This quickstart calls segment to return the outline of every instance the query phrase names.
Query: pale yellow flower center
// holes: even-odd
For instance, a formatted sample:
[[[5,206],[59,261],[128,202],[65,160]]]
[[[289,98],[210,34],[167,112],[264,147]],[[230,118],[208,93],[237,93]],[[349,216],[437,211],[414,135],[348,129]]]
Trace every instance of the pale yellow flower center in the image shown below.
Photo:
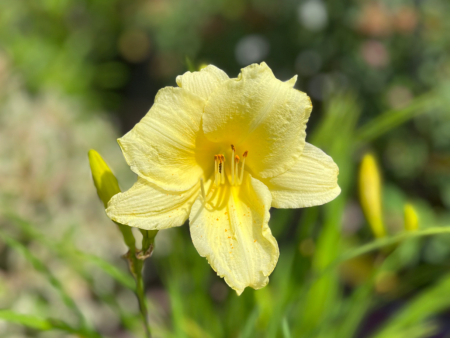
[[[231,145],[232,151],[230,165],[230,176],[225,175],[226,167],[226,159],[224,154],[220,154],[214,155],[214,186],[219,187],[229,182],[231,186],[240,186],[242,183],[244,177],[245,161],[249,151],[245,151],[242,156],[243,159],[241,163],[240,158],[236,153],[235,145]],[[205,192],[203,178],[200,181],[202,195],[205,197]]]

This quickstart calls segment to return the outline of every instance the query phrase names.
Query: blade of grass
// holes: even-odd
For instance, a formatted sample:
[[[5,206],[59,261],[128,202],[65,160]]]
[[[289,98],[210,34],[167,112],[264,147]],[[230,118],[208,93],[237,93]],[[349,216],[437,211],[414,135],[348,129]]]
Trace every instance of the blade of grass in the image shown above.
[[[389,247],[402,241],[410,239],[443,234],[450,234],[450,227],[433,227],[427,229],[411,232],[404,233],[388,238],[379,239],[357,248],[346,252],[339,257],[324,270],[320,273],[313,276],[307,284],[312,285],[321,279],[323,276],[328,274],[339,266],[343,262],[374,251]],[[357,329],[357,319],[354,320],[347,323],[348,326],[343,328],[346,330],[353,330]],[[394,335],[376,336],[376,338],[392,338],[404,335],[396,331]],[[304,288],[296,297],[296,299],[301,299],[308,295],[304,293],[308,289]],[[314,335],[307,335],[309,334],[296,331],[296,336],[301,335],[303,336],[314,337]],[[439,310],[445,309],[445,307],[441,302],[434,306]],[[404,309],[406,319],[408,319],[408,309]],[[448,276],[449,284],[441,288],[450,287],[450,275]],[[363,307],[358,309],[364,312],[365,305],[363,304]],[[417,311],[420,311],[420,306],[418,304]],[[428,332],[425,328],[422,332]],[[341,337],[341,335],[337,335],[336,337]],[[423,337],[419,335],[414,337]],[[450,293],[450,289],[446,292]],[[434,313],[438,313],[437,309]],[[449,305],[450,307],[450,301],[448,301]],[[388,263],[389,259],[385,262]]]
[[[258,307],[255,307],[250,314],[247,319],[245,323],[241,332],[240,338],[250,338],[252,337],[252,333],[255,332],[255,325],[258,318],[260,312]]]
[[[329,324],[322,323],[323,330],[320,334],[316,333],[309,337],[329,338],[354,337],[356,332],[373,303],[373,290],[378,276],[384,271],[390,272],[394,271],[398,271],[403,267],[402,259],[398,259],[402,256],[402,248],[410,242],[403,241],[399,246],[396,246],[390,254],[382,260],[381,265],[375,265],[367,280],[355,289],[350,296],[343,299],[340,304],[336,304],[339,308]],[[426,337],[419,334],[414,337]],[[401,336],[405,335],[403,331]],[[416,330],[415,333],[420,332]],[[421,332],[426,332],[422,330]]]
[[[345,308],[341,312],[345,313],[340,322],[332,337],[354,337],[359,326],[370,307],[372,303],[371,301],[373,296],[373,277],[369,281],[358,287],[344,304]]]
[[[42,243],[45,247],[50,248],[60,257],[73,258],[91,263],[97,266],[123,286],[133,291],[135,290],[135,283],[132,277],[127,273],[101,258],[94,255],[83,252],[65,244],[54,241],[35,229],[38,227],[33,227],[30,223],[11,213],[5,215],[8,219],[18,225],[30,237]]]
[[[396,235],[391,237],[380,239],[374,241],[359,247],[351,250],[345,253],[340,257],[332,264],[334,267],[342,262],[368,253],[377,250],[381,249],[411,238],[417,238],[441,234],[450,234],[450,227],[431,227],[423,230],[419,230],[414,232],[407,232]]]
[[[450,297],[446,297],[450,292],[450,274],[445,275],[438,283],[426,289],[421,292],[411,300],[384,325],[373,337],[376,338],[383,338],[404,336],[404,331],[419,323],[426,324],[426,320],[449,308],[450,304]]]
[[[172,321],[174,328],[175,336],[181,338],[186,338],[187,336],[184,329],[184,319],[185,315],[184,310],[182,297],[180,293],[179,288],[177,284],[177,281],[173,280],[169,280],[168,283],[169,292],[171,308]]]
[[[96,338],[101,338],[101,335],[95,332],[85,329],[81,329],[75,328],[64,322],[60,320],[54,319],[43,319],[35,316],[22,314],[17,313],[10,310],[0,310],[0,320],[3,320],[7,322],[18,324],[34,329],[43,331],[52,330],[58,330],[77,335],[81,337]]]
[[[355,135],[356,141],[369,142],[373,140],[392,129],[406,122],[419,114],[427,112],[436,107],[440,106],[442,103],[439,96],[434,91],[423,95],[415,99],[407,106],[401,109],[390,110],[378,116],[360,128]]]
[[[265,338],[274,338],[279,336],[280,327],[282,326],[286,304],[288,304],[291,298],[292,290],[296,288],[291,281],[290,276],[292,275],[295,252],[295,247],[284,247],[281,250],[280,256],[284,258],[278,262],[277,268],[271,277],[271,289],[276,296],[270,305],[272,312],[270,316],[270,321],[266,330],[265,331]],[[262,306],[260,303],[260,310]]]
[[[300,298],[292,297],[299,300],[293,311],[296,316],[300,316],[300,320],[296,320],[292,330],[294,336],[304,336],[316,331],[320,326],[322,321],[329,317],[334,310],[332,304],[339,303],[340,293],[338,277],[335,271],[328,268],[340,251],[340,242],[341,238],[340,223],[345,205],[346,197],[352,183],[351,153],[352,153],[354,129],[360,113],[360,108],[354,96],[350,92],[332,97],[327,103],[325,117],[311,138],[313,144],[323,148],[335,161],[340,169],[339,184],[342,190],[341,195],[335,200],[323,207],[324,215],[324,225],[316,242],[316,246],[312,262],[312,272],[319,277],[299,288]],[[335,137],[336,126],[340,126],[339,137]]]
[[[285,318],[283,318],[282,324],[282,328],[283,338],[291,338],[291,335],[287,319]]]
[[[28,261],[32,264],[35,269],[39,272],[46,278],[59,294],[66,305],[69,308],[75,313],[78,319],[81,326],[86,328],[87,324],[83,315],[79,309],[77,305],[71,297],[66,291],[61,283],[52,273],[43,262],[31,253],[26,246],[16,240],[0,230],[0,236],[8,246],[20,253]]]
[[[77,256],[88,262],[92,263],[101,269],[109,275],[119,283],[130,290],[134,291],[136,287],[132,277],[120,269],[110,263],[99,257],[91,254],[87,254],[80,251],[73,250],[72,254]]]
[[[450,234],[450,227],[432,227],[422,230],[411,232],[402,233],[391,237],[379,239],[356,248],[346,252],[336,259],[324,270],[320,273],[314,274],[308,283],[311,284],[320,279],[324,275],[335,269],[343,262],[374,251],[389,247],[402,241],[414,238],[418,238],[442,234]],[[298,298],[304,296],[304,290],[297,295]]]
[[[94,293],[104,304],[108,305],[119,318],[121,324],[132,332],[135,327],[136,318],[123,310],[118,303],[115,295],[105,292],[101,289],[94,290],[95,281],[90,272],[86,270],[84,263],[92,263],[111,276],[120,284],[133,291],[135,287],[132,277],[125,273],[108,262],[96,256],[84,253],[74,249],[64,243],[57,242],[44,235],[38,231],[28,222],[12,214],[7,214],[8,219],[18,225],[23,232],[34,241],[41,244],[45,247],[53,252],[55,256],[61,258],[79,274],[90,286]]]

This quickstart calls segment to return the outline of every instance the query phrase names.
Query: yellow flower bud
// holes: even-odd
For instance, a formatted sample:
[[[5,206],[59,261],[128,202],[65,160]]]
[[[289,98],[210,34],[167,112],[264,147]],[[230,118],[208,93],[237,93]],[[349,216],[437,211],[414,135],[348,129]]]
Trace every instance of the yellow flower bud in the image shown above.
[[[209,64],[202,63],[201,65],[200,63],[199,70],[201,70],[207,67],[208,65]]]
[[[106,208],[109,201],[112,197],[121,191],[119,187],[118,182],[111,170],[103,159],[99,153],[94,150],[90,150],[88,153],[91,171],[95,187],[96,187],[98,196],[102,201],[105,207]]]
[[[106,208],[109,201],[113,196],[121,192],[117,179],[99,153],[91,149],[88,153],[91,171],[95,187],[96,187],[98,195]],[[135,250],[135,239],[129,226],[115,222],[118,226],[123,236],[126,245],[134,252]]]
[[[376,238],[384,237],[386,233],[382,217],[381,194],[381,179],[380,174],[375,157],[370,154],[366,154],[363,158],[360,169],[359,176],[360,202],[366,218],[372,229],[373,233]]]
[[[414,208],[411,204],[406,204],[404,207],[404,224],[405,230],[410,231],[414,231],[418,229],[419,225],[418,215],[417,214]]]

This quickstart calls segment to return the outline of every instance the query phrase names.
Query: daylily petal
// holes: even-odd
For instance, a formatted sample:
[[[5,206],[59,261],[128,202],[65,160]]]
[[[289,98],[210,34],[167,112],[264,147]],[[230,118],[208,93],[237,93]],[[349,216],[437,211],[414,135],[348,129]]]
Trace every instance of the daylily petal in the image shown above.
[[[276,176],[286,171],[293,166],[303,151],[306,125],[312,109],[311,101],[306,94],[293,88],[293,80],[285,82],[276,79],[269,67],[264,62],[260,65],[254,64],[243,69],[238,78],[222,82],[209,98],[203,116],[203,129],[207,138],[214,142],[218,142],[235,145],[239,155],[246,151],[250,152],[246,164],[250,168],[250,172],[257,178],[264,178]]]
[[[106,211],[108,216],[113,220],[119,223],[148,230],[159,230],[183,225],[187,219],[192,205],[199,194],[200,189],[198,185],[187,191],[180,192],[163,191],[139,176],[137,181],[128,191],[114,195],[108,204]]]
[[[207,258],[209,263],[219,276],[224,277],[227,284],[240,295],[247,286],[257,289],[264,287],[268,282],[268,277],[275,267],[279,254],[278,245],[268,226],[268,222],[270,217],[269,210],[271,203],[271,195],[266,186],[258,180],[246,174],[240,187],[221,186],[209,199],[205,206],[203,198],[199,197],[193,205],[190,216],[190,229],[193,242],[200,255]]]
[[[180,76],[177,76],[176,81],[179,87],[181,87],[191,92],[205,100],[209,99],[208,98],[217,87],[222,82],[229,79],[226,73],[213,65],[210,65],[197,72],[187,72]]]
[[[203,171],[196,157],[196,143],[199,133],[204,101],[188,91],[180,88],[168,87],[159,91],[155,99],[155,103],[145,117],[129,132],[118,140],[127,162],[135,173],[148,181],[157,185],[161,188],[172,191],[186,191],[198,183]]]
[[[267,185],[272,195],[272,206],[278,208],[295,208],[316,206],[324,204],[332,200],[338,196],[341,190],[338,185],[337,178],[339,170],[333,159],[318,148],[308,143],[306,143],[301,157],[293,167],[281,175],[268,179],[261,180]]]
[[[297,81],[298,77],[296,74],[295,76],[294,76],[290,79],[284,82],[287,84],[292,87],[294,87]]]

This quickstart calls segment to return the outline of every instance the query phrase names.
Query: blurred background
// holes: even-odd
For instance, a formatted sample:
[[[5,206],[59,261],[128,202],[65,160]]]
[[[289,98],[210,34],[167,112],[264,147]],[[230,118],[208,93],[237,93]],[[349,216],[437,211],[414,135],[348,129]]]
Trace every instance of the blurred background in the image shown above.
[[[133,127],[148,111],[159,88],[175,85],[175,76],[211,63],[236,77],[242,67],[265,60],[279,79],[286,80],[298,73],[297,88],[310,95],[314,108],[308,127],[307,141],[325,150],[339,164],[342,195],[327,206],[298,210],[272,210],[270,226],[280,245],[281,257],[268,286],[258,291],[248,289],[238,298],[194,250],[187,226],[159,232],[153,257],[146,262],[145,277],[151,324],[155,337],[443,337],[450,334],[450,235],[411,239],[343,262],[338,266],[333,263],[339,256],[375,239],[376,229],[359,201],[358,180],[361,159],[369,151],[376,159],[381,177],[382,225],[387,237],[404,232],[404,204],[410,203],[419,217],[419,229],[450,225],[450,22],[450,2],[446,0],[276,0],[1,0],[0,5],[0,308],[31,316],[0,320],[0,337],[75,337],[66,331],[49,330],[59,319],[76,326],[83,322],[104,337],[143,337],[137,304],[122,256],[127,250],[114,224],[106,217],[90,177],[87,151],[92,148],[99,151],[114,171],[123,190],[128,189],[136,179],[125,163],[115,140]],[[51,319],[45,323],[30,315]]]

